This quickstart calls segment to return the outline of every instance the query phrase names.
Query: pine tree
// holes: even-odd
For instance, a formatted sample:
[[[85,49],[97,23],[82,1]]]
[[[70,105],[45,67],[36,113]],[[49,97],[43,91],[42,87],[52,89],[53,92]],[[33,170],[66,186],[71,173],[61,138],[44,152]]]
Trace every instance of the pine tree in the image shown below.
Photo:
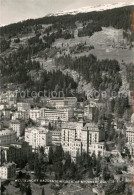
[[[49,150],[49,163],[51,163],[52,165],[54,158],[54,156],[52,147],[50,147]]]
[[[41,195],[45,195],[45,191],[43,186]]]
[[[31,186],[29,185],[26,190],[26,195],[32,195],[32,193]]]
[[[40,178],[41,174],[41,167],[39,162],[38,155],[36,155],[34,162],[34,170],[36,178]]]

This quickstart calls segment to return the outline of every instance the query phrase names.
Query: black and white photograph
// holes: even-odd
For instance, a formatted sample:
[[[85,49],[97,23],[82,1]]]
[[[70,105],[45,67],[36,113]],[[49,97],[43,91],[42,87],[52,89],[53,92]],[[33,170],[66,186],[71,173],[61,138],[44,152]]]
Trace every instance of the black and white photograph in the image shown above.
[[[134,0],[25,0],[0,0],[0,195],[134,195]]]

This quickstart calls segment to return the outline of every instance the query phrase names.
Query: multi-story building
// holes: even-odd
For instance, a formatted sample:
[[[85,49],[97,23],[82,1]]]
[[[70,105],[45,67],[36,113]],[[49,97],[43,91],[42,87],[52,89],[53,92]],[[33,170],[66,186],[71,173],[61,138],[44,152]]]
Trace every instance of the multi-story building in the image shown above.
[[[71,141],[70,147],[70,151],[69,151],[71,156],[74,161],[77,155],[81,155],[82,153],[82,144],[81,140],[76,140],[72,142]]]
[[[88,123],[84,126],[83,130],[85,130],[89,131],[89,145],[94,144],[92,143],[97,143],[103,141],[104,141],[105,137],[105,133],[103,129],[99,129],[98,127],[99,126],[94,123]]]
[[[16,104],[17,98],[15,91],[7,91],[6,93],[2,93],[2,95],[0,97],[0,103],[7,103],[11,108],[11,106]]]
[[[94,152],[97,157],[100,153],[101,156],[103,156],[105,151],[104,142],[100,142],[98,143],[94,143],[90,145],[89,146],[89,153],[91,156]]]
[[[39,126],[49,127],[50,124],[52,128],[53,127],[59,129],[61,128],[63,122],[64,124],[65,122],[58,119],[59,120],[51,120],[44,118],[39,118],[38,117],[37,122]]]
[[[23,142],[23,143],[10,144],[9,146],[0,146],[1,156],[1,162],[2,164],[6,162],[6,163],[9,162],[13,162],[17,163],[19,161],[24,160],[28,160],[29,157],[32,152],[32,148],[27,142]]]
[[[52,137],[51,132],[47,129],[43,127],[30,127],[32,128],[27,128],[25,131],[25,141],[29,143],[29,145],[31,145],[33,149],[35,149],[42,146],[44,147],[47,146],[52,145]]]
[[[1,167],[0,165],[0,178],[4,180],[8,179],[12,179],[15,178],[16,170],[16,164],[12,162],[6,164],[5,162]]]
[[[134,156],[134,127],[133,122],[132,124],[126,127],[126,133],[127,143],[125,144],[126,148],[128,148],[129,151],[131,156]]]
[[[88,130],[83,128],[81,131],[81,136],[82,148],[82,152],[84,152],[88,153],[89,151],[89,131]]]
[[[41,117],[37,119],[37,124],[38,122],[39,126],[48,126],[49,124],[49,120],[45,118],[41,118]]]
[[[37,120],[40,116],[40,109],[36,109],[38,108],[34,109],[30,109],[30,117],[33,121],[37,121]]]
[[[12,96],[8,102],[9,107],[16,106],[16,98],[13,97]]]
[[[1,131],[0,132],[0,144],[1,146],[6,145],[8,145],[16,142],[17,136],[15,131],[9,129],[5,129]]]
[[[71,118],[73,117],[73,115],[74,111],[72,107],[63,107],[65,108],[60,108],[58,109],[60,117],[59,115],[59,117],[61,121],[67,121]],[[66,112],[67,118],[66,119],[68,120],[63,120],[64,118],[65,117],[62,117],[64,112],[65,114]],[[63,119],[62,119],[62,118],[63,118]]]
[[[9,127],[15,131],[16,131],[17,135],[17,137],[19,137],[23,135],[25,127],[25,125],[24,121],[17,120],[13,120],[11,121],[10,122]]]
[[[10,109],[5,108],[5,109],[2,110],[2,114],[4,119],[8,119],[9,121],[11,114],[11,113]]]
[[[28,111],[30,110],[30,104],[28,103],[22,102],[20,103],[21,102],[17,103],[17,107],[18,111],[25,111],[23,110]]]
[[[89,120],[93,120],[93,115],[94,107],[90,107],[90,105],[86,105],[84,108],[84,117]]]
[[[83,109],[79,109],[81,108],[77,109],[74,109],[74,117],[78,119],[79,121],[79,119],[83,119],[84,113]]]
[[[46,108],[41,108],[40,111],[40,118],[44,118],[45,120],[45,111],[50,109]]]
[[[64,98],[65,102],[64,100],[65,103],[65,107],[75,107],[77,103],[77,98],[75,97],[66,97]]]
[[[127,142],[125,145],[125,147],[129,150],[130,154],[130,155],[134,157],[134,143]]]
[[[45,108],[41,108],[40,111],[40,117],[43,118],[44,118],[50,121],[55,121],[59,120],[64,121],[68,121],[69,119],[73,114],[73,113],[72,109],[64,108],[57,108],[59,109],[51,108],[52,109],[48,108],[50,109]]]
[[[57,110],[58,109],[53,108],[49,109],[45,108],[41,108],[43,109],[40,109],[40,117],[42,117],[50,121],[56,121],[58,117]]]
[[[62,128],[61,137],[61,143],[64,151],[66,152],[70,152],[70,154],[73,154],[73,158],[75,153],[76,155],[77,151],[73,152],[72,149],[73,151],[73,145],[76,141],[80,141],[81,139],[81,131],[83,127],[83,123],[81,122],[70,122],[63,124]],[[81,152],[80,148],[79,149]],[[77,150],[77,147],[76,148]]]
[[[64,103],[64,98],[60,98],[56,97],[58,98],[50,98],[47,102],[52,106],[58,108],[60,108],[65,106]]]
[[[132,125],[130,126],[128,126],[126,130],[126,134],[127,140],[129,143],[133,143],[134,145],[134,126]]]
[[[54,97],[56,98],[51,98],[47,100],[48,103],[53,106],[57,108],[66,107],[75,107],[77,102],[77,98],[75,97]]]
[[[29,118],[29,111],[28,111],[22,110],[24,111],[17,111],[12,113],[12,120],[20,119],[24,120],[28,120]]]
[[[51,131],[52,137],[52,145],[57,145],[57,146],[61,145],[61,131],[58,131],[54,130],[56,131]]]
[[[104,147],[102,147],[102,141],[104,141],[104,137],[105,135],[103,130],[99,129],[97,125],[93,123],[87,123],[83,128],[83,123],[81,122],[79,122],[74,123],[68,123],[63,124],[62,128],[61,141],[62,146],[65,152],[70,152],[70,153],[72,157],[73,158],[77,157],[74,155],[78,153],[85,152],[91,154],[93,153],[93,150],[98,156],[98,154],[100,151],[102,156],[103,154],[102,150],[103,152]],[[73,150],[74,148],[74,152]]]

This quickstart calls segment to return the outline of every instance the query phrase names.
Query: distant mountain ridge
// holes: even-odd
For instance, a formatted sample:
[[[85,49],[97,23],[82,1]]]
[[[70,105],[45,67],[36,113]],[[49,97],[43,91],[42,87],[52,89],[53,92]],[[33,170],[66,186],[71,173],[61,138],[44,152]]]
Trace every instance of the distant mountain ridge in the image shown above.
[[[117,8],[125,7],[128,6],[132,6],[134,5],[134,1],[134,0],[133,1],[133,2],[129,3],[122,3],[122,2],[111,4],[101,5],[91,6],[83,7],[75,9],[69,10],[59,11],[55,13],[50,13],[45,15],[44,17],[58,16],[69,15],[75,15],[81,13],[85,13],[97,11],[98,12],[112,9]],[[6,25],[0,24],[0,28],[5,26],[9,26],[11,24],[4,24]],[[38,18],[31,18],[29,19],[35,20]],[[14,22],[16,23],[23,22],[23,21],[17,21],[19,22]],[[25,20],[24,21],[29,20],[27,19]],[[10,23],[13,24],[14,24],[14,23]]]
[[[51,13],[46,15],[47,16],[57,16],[71,14],[69,15],[74,15],[80,13],[86,13],[96,11],[101,11],[108,10],[112,9],[117,8],[128,6],[134,5],[134,2],[130,3],[126,3],[118,2],[120,3],[108,4],[102,6],[102,5],[93,6],[83,7],[76,9],[74,9],[66,11],[59,11],[55,13]]]

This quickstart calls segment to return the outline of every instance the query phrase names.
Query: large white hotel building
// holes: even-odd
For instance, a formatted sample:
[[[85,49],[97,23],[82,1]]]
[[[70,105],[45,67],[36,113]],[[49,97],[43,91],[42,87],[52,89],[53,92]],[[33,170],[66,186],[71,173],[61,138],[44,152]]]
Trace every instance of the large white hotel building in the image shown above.
[[[80,155],[83,151],[84,152],[91,154],[92,154],[94,151],[97,156],[100,152],[100,154],[103,155],[104,149],[104,142],[103,144],[105,134],[103,130],[99,129],[97,125],[93,123],[87,123],[83,128],[83,124],[82,122],[78,122],[72,123],[73,122],[69,122],[65,124],[63,124],[61,138],[61,143],[64,150],[65,151],[70,153],[72,158],[76,158],[76,156],[79,152]]]
[[[47,129],[43,127],[30,127],[32,128],[27,128],[25,131],[25,141],[29,143],[29,145],[31,145],[33,149],[35,149],[42,146],[44,147],[46,146],[50,146],[52,143],[52,137],[51,132]]]

